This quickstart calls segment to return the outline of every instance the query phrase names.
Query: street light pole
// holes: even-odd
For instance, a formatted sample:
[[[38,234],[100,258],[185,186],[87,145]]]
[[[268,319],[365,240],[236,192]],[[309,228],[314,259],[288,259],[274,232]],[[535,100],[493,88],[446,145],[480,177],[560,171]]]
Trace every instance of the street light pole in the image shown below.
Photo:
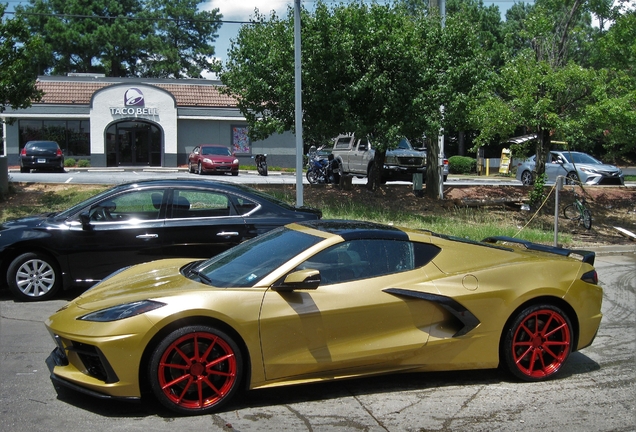
[[[295,0],[294,23],[294,41],[295,63],[295,121],[296,143],[296,206],[299,207],[303,206],[303,138],[302,115],[302,101],[301,62],[301,39],[300,0]]]

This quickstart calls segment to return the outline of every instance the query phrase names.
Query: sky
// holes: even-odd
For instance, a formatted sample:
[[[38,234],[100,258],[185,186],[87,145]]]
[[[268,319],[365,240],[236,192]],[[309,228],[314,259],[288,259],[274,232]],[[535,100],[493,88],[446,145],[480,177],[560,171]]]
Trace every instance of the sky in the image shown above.
[[[200,4],[200,10],[211,10],[217,8],[222,15],[224,21],[248,21],[253,14],[256,7],[264,16],[269,16],[273,9],[279,17],[286,17],[288,6],[293,8],[294,0],[208,0]],[[225,62],[227,50],[230,48],[230,40],[236,38],[241,24],[228,23],[224,23],[219,32],[219,36],[215,44],[215,49],[216,57]],[[484,5],[487,6],[494,4],[498,6],[503,18],[504,12],[516,2],[513,0],[484,0]],[[325,3],[332,4],[346,3],[346,0],[324,0]],[[309,9],[314,0],[301,0],[302,5]],[[533,0],[517,0],[518,2],[533,3]],[[379,3],[385,3],[391,0],[375,0]]]

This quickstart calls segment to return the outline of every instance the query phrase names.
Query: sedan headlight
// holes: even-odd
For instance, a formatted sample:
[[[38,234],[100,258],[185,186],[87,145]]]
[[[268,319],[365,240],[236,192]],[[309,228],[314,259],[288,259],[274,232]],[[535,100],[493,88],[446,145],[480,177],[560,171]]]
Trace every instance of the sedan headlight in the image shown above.
[[[598,174],[600,173],[596,170],[588,167],[579,167],[579,170],[585,173],[590,174]]]
[[[138,315],[157,309],[166,305],[165,303],[149,300],[141,301],[123,304],[104,309],[84,315],[78,318],[80,320],[98,322],[107,322],[120,320]]]
[[[234,159],[233,162],[233,164],[237,164],[235,165],[239,164],[239,160],[238,159]]]

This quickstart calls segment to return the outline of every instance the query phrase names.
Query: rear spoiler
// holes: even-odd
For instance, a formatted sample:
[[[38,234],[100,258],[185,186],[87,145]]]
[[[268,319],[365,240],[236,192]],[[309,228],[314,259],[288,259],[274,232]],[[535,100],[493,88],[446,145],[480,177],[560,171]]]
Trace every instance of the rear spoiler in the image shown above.
[[[504,242],[520,244],[529,250],[551,253],[563,256],[569,256],[574,255],[579,256],[582,262],[594,265],[595,257],[595,252],[591,251],[569,249],[551,246],[543,245],[520,239],[504,236],[494,236],[483,239],[482,242],[486,243],[495,244],[499,242]]]

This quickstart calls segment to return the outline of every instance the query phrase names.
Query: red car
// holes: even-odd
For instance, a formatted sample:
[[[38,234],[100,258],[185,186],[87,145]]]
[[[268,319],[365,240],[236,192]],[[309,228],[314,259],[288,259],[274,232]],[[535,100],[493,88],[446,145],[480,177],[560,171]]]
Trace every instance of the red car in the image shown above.
[[[197,145],[190,154],[188,162],[188,168],[190,173],[196,173],[200,174],[209,173],[230,173],[234,176],[238,176],[239,165],[239,161],[227,146],[222,145],[210,144]]]

